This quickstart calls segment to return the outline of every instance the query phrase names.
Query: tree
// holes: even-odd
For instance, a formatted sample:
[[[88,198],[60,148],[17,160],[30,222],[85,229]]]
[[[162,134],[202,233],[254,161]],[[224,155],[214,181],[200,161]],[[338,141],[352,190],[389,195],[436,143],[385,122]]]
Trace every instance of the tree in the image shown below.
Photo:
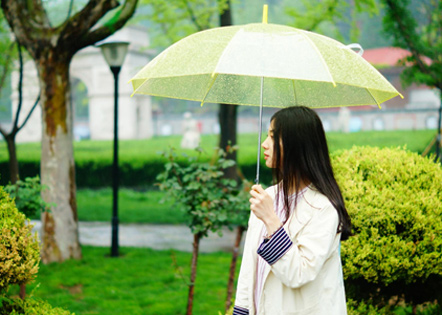
[[[17,46],[19,66],[18,96],[18,101],[17,108],[15,112],[12,127],[9,132],[2,126],[0,126],[0,132],[6,141],[9,157],[10,182],[14,185],[19,179],[19,167],[17,155],[15,139],[19,131],[24,127],[39,103],[40,95],[38,95],[34,104],[28,112],[23,122],[19,126],[19,118],[21,113],[23,102],[23,60],[22,47],[17,41]],[[0,84],[0,90],[3,90],[7,76],[9,76],[11,71],[11,65],[13,58],[14,49],[6,50],[6,62],[2,69]],[[14,43],[13,42],[8,45],[12,48]]]
[[[42,130],[41,183],[49,188],[43,193],[43,197],[46,202],[54,205],[50,211],[42,214],[42,261],[46,263],[66,260],[70,258],[81,258],[81,249],[79,244],[76,203],[75,168],[74,164],[73,147],[72,109],[69,105],[70,92],[69,83],[69,66],[73,56],[79,50],[104,39],[122,27],[134,13],[138,0],[125,0],[121,6],[117,0],[89,0],[83,8],[71,16],[70,12],[65,21],[57,26],[52,25],[42,0],[19,0],[13,1],[1,0],[1,7],[10,27],[19,43],[26,48],[36,65],[41,93],[40,97],[42,110]],[[103,16],[116,8],[111,17],[103,25],[97,25]]]
[[[285,11],[292,19],[289,24],[295,27],[310,31],[314,31],[337,39],[343,41],[358,41],[360,36],[360,29],[359,22],[360,18],[359,14],[363,12],[373,15],[378,13],[378,8],[376,0],[359,0],[347,1],[331,0],[309,1],[305,0],[297,3],[294,8],[292,3],[286,6]]]
[[[381,0],[385,6],[384,31],[388,34],[393,37],[395,46],[406,49],[412,54],[400,62],[406,67],[401,76],[404,85],[409,85],[412,83],[423,84],[438,89],[442,100],[442,2],[435,0],[422,0],[418,1],[402,0]],[[439,108],[438,132],[436,140],[436,160],[440,158],[441,136],[442,102]],[[431,58],[431,63],[425,62],[424,57]]]
[[[169,160],[165,166],[165,170],[158,177],[160,189],[168,192],[167,198],[172,198],[184,211],[188,219],[188,224],[194,237],[191,267],[191,271],[188,294],[187,315],[192,315],[194,290],[195,284],[200,240],[204,237],[208,236],[209,231],[221,233],[220,229],[224,226],[230,225],[232,206],[237,204],[237,181],[224,178],[224,170],[232,166],[235,162],[227,159],[224,151],[219,148],[214,164],[198,162],[202,151],[197,147],[198,157],[193,156],[187,157],[187,165],[179,161],[179,158],[173,149],[162,154]]]

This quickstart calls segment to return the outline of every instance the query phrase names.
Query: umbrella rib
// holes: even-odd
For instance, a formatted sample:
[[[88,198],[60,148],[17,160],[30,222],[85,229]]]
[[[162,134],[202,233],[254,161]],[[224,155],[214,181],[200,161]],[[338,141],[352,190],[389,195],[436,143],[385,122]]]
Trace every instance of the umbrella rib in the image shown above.
[[[218,76],[218,73],[212,73],[212,79],[206,92],[201,102],[201,107],[202,107],[208,94],[213,86]]]
[[[290,80],[292,81],[293,89],[295,104],[296,106],[298,103],[298,102],[296,94],[295,84],[295,80]]]
[[[368,88],[365,88],[370,96],[371,96],[374,101],[377,105],[380,110],[381,108],[380,104],[372,94]]]
[[[336,87],[336,84],[330,71],[328,66],[325,61],[322,55],[322,54],[316,46],[314,42],[303,32],[300,32],[302,36],[304,36],[314,49],[317,53],[319,56],[319,58],[324,66],[331,80],[334,87]]]

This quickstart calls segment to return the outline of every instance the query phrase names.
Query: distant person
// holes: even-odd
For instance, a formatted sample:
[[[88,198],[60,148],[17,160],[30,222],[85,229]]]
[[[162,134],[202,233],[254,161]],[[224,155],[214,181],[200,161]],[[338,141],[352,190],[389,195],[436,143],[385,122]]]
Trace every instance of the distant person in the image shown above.
[[[347,133],[350,131],[350,124],[351,114],[350,110],[346,107],[341,107],[339,111],[338,118],[338,130],[342,132]]]
[[[183,129],[183,137],[181,143],[181,148],[190,149],[194,149],[199,146],[200,142],[200,133],[198,129],[198,125],[196,121],[192,117],[191,113],[187,112],[184,114]]]
[[[286,108],[275,113],[272,118],[267,137],[262,144],[267,167],[272,168],[274,177],[275,185],[265,190],[259,185],[254,185],[251,190],[250,207],[251,211],[238,284],[233,315],[254,314],[259,315],[347,315],[346,302],[340,253],[340,241],[348,238],[351,230],[351,223],[340,190],[334,177],[323,127],[319,117],[313,110],[300,106]]]

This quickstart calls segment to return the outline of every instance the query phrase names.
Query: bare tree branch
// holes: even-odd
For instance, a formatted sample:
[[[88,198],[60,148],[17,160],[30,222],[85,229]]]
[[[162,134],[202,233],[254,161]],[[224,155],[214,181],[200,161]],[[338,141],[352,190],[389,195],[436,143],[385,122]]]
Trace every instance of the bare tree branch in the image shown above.
[[[118,2],[115,0],[90,0],[87,4],[82,10],[78,12],[72,17],[66,21],[66,23],[60,26],[60,33],[63,40],[69,40],[73,38],[77,38],[81,37],[89,31],[107,12],[114,8],[118,6]]]
[[[23,67],[24,69],[22,52],[20,43],[19,43],[17,39],[17,46],[19,61],[19,72],[18,93],[18,105],[15,118],[12,129],[11,133],[16,133],[20,114],[22,106],[23,100]]]
[[[5,140],[8,135],[8,134],[1,125],[0,128],[0,132],[4,138]]]
[[[100,41],[113,34],[117,30],[123,27],[126,22],[131,18],[135,11],[138,1],[139,0],[126,0],[123,5],[109,22],[106,23],[102,26],[90,32],[84,37],[81,40],[79,49],[83,48],[87,46],[92,45]]]
[[[66,20],[69,20],[70,19],[73,7],[73,4],[74,0],[70,0],[68,11]]]
[[[6,18],[12,30],[20,40],[25,39],[29,41],[35,40],[39,34],[35,34],[33,31],[36,26],[40,29],[48,29],[51,27],[45,10],[42,4],[41,0],[34,0],[30,1],[22,0],[16,0],[12,1],[8,0],[1,0],[1,7]]]
[[[40,100],[41,91],[40,91],[36,100],[33,106],[26,117],[21,126],[17,128],[17,132],[18,132],[24,127],[31,116],[33,112],[37,106]]]

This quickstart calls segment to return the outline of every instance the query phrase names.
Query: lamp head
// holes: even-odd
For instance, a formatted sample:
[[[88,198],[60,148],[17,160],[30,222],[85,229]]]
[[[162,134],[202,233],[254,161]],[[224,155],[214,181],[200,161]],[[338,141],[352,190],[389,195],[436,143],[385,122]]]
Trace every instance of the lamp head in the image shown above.
[[[105,42],[96,46],[100,48],[103,55],[107,63],[111,67],[121,67],[127,54],[129,42],[117,41],[112,42]]]

